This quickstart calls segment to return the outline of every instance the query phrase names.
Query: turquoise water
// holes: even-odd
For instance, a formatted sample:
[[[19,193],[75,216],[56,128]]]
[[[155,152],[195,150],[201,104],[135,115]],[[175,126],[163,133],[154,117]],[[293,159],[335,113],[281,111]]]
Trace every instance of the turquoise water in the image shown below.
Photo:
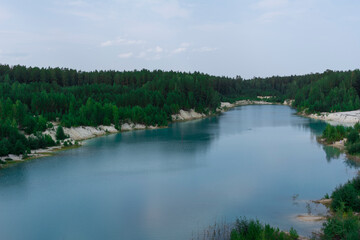
[[[30,239],[121,239],[166,240],[189,239],[209,225],[221,221],[231,221],[240,216],[253,217],[287,230],[293,225],[301,234],[307,235],[320,227],[321,223],[304,223],[296,220],[295,215],[307,212],[306,201],[320,198],[329,193],[338,185],[355,176],[357,168],[335,149],[318,144],[315,138],[325,127],[324,123],[296,116],[294,110],[285,106],[253,106],[240,107],[218,116],[201,120],[173,124],[166,129],[127,132],[86,141],[83,147],[61,152],[54,156],[26,162],[0,171],[0,225],[1,239],[7,240]],[[324,212],[321,206],[312,205],[312,212]],[[296,194],[300,195],[295,201],[292,197]]]

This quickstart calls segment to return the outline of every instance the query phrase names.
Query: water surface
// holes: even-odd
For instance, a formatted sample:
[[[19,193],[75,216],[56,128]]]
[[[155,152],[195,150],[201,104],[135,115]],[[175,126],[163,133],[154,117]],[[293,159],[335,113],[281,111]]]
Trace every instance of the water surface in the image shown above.
[[[356,167],[335,149],[317,144],[315,137],[324,129],[325,123],[293,115],[295,111],[285,106],[242,106],[219,116],[195,121],[173,124],[167,129],[128,132],[89,140],[83,147],[61,152],[54,156],[26,162],[0,171],[0,223],[1,239],[11,240],[30,239],[120,239],[165,240],[190,239],[192,235],[217,221],[231,221],[240,216],[253,217],[287,230],[293,225],[301,234],[307,235],[320,228],[321,223],[304,223],[296,220],[294,216],[306,212],[306,201],[320,198],[329,193],[338,185],[355,176]],[[312,206],[312,212],[323,212],[321,207]],[[298,194],[296,201],[291,198]]]

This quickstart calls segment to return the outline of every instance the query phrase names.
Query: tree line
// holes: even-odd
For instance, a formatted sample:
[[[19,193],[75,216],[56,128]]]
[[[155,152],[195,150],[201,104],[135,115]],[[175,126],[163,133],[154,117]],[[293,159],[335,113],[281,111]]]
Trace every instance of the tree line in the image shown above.
[[[166,126],[171,120],[171,115],[179,112],[180,109],[193,109],[204,113],[213,111],[219,106],[221,101],[233,101],[244,98],[253,99],[260,95],[273,96],[275,101],[282,101],[286,99],[295,99],[294,106],[301,110],[305,110],[309,112],[351,110],[360,108],[359,94],[360,90],[360,70],[340,72],[326,71],[327,72],[297,76],[275,76],[268,78],[256,78],[245,80],[239,76],[232,78],[221,76],[214,76],[198,72],[190,73],[158,70],[154,71],[144,70],[136,71],[96,71],[86,72],[63,68],[41,68],[33,67],[0,65],[0,128],[2,129],[0,141],[5,141],[1,146],[9,150],[1,153],[18,153],[24,151],[15,151],[14,147],[18,139],[26,149],[32,149],[36,144],[30,145],[22,135],[32,135],[42,139],[39,134],[49,127],[51,121],[57,121],[67,127],[85,125],[89,126],[108,125],[113,124],[118,127],[125,122],[141,123],[147,125],[153,125]],[[10,132],[18,130],[17,140],[10,139]]]

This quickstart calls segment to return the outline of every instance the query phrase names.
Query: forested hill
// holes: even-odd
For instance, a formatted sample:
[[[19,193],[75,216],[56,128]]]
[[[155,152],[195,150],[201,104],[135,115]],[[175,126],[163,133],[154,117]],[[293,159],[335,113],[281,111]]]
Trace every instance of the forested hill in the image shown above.
[[[255,91],[257,95],[268,95],[277,96],[278,101],[286,99],[295,99],[294,106],[300,111],[305,110],[311,113],[320,112],[348,111],[360,108],[359,94],[360,94],[360,70],[348,71],[334,71],[328,70],[323,73],[319,73],[296,76],[261,78],[255,78],[249,81],[248,80],[250,87],[243,91],[248,93]]]
[[[306,109],[311,112],[320,111],[332,111],[351,110],[360,108],[358,93],[360,89],[360,75],[359,70],[343,72],[328,71],[321,73],[297,76],[244,79],[240,78],[217,77],[197,72],[192,73],[155,71],[142,70],[138,71],[98,71],[86,72],[69,69],[0,65],[0,156],[10,153],[22,153],[27,149],[33,149],[56,144],[40,133],[50,126],[49,122],[59,120],[64,127],[84,125],[92,126],[113,124],[118,127],[121,122],[130,122],[164,126],[171,120],[171,114],[178,113],[180,109],[194,109],[199,112],[207,112],[215,110],[219,106],[221,101],[230,101],[242,98],[255,98],[260,95],[274,96],[274,101],[282,101],[286,99],[295,99],[294,106],[301,110]],[[35,135],[30,139],[23,136],[22,132]]]

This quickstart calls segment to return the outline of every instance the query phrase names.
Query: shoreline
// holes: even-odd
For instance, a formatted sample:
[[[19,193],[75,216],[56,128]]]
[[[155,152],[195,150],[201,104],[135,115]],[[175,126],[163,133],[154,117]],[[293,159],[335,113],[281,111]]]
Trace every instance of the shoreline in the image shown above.
[[[323,145],[333,147],[339,149],[341,153],[344,153],[348,159],[356,163],[360,163],[360,156],[358,155],[353,155],[348,153],[345,146],[346,140],[346,138],[339,141],[338,141],[331,143],[327,143],[324,138],[323,140],[321,137],[317,137],[316,139],[318,143],[323,144]]]
[[[197,113],[194,109],[186,110],[181,109],[179,113],[171,115],[172,121],[166,126],[147,126],[143,124],[136,123],[122,123],[120,130],[116,129],[114,125],[106,126],[102,125],[95,127],[87,126],[71,127],[69,128],[63,127],[65,134],[70,137],[60,142],[60,145],[42,149],[31,150],[31,152],[25,160],[22,155],[15,155],[11,154],[7,156],[0,157],[0,161],[4,162],[0,165],[0,169],[13,165],[16,163],[20,163],[35,159],[54,155],[57,152],[66,150],[82,146],[84,141],[98,137],[125,132],[139,130],[151,130],[164,128],[168,128],[171,123],[196,120],[216,116],[239,106],[254,105],[282,105],[291,107],[294,100],[286,100],[282,103],[276,102],[271,102],[260,100],[239,100],[232,103],[228,102],[221,102],[220,106],[213,112],[207,114],[203,113]],[[298,112],[297,115],[313,119],[325,121],[325,122],[329,123],[345,125],[349,124],[353,125],[360,120],[360,110],[355,111],[334,113],[308,114],[303,113],[305,112]],[[318,139],[318,142],[322,144],[335,147],[346,153],[348,158],[357,162],[360,162],[360,157],[351,155],[346,152],[343,141],[330,144],[327,143]],[[54,127],[43,132],[43,134],[49,134],[56,142],[56,132],[55,127],[59,126],[59,123],[53,123]],[[345,117],[348,115],[353,117]],[[67,142],[66,146],[63,145]]]
[[[7,156],[0,157],[1,164],[0,165],[0,169],[9,167],[17,164],[36,159],[51,156],[60,151],[64,151],[82,146],[84,141],[91,139],[108,135],[137,130],[150,130],[168,128],[171,123],[189,121],[207,118],[218,115],[238,106],[253,105],[284,105],[291,106],[291,100],[281,103],[253,100],[240,100],[233,103],[225,102],[221,102],[220,106],[215,112],[211,112],[207,114],[197,112],[193,109],[187,110],[180,109],[179,113],[171,115],[172,121],[166,126],[147,126],[143,124],[136,123],[123,123],[119,131],[113,124],[109,126],[100,125],[96,127],[87,126],[71,127],[69,128],[63,127],[65,134],[69,136],[67,139],[60,141],[60,145],[55,146],[43,149],[36,149],[31,151],[27,158],[23,159],[23,155],[18,155],[10,154]],[[54,127],[41,133],[49,135],[56,141],[56,132],[55,127],[59,127],[59,123],[53,122]],[[65,141],[67,145],[64,145]]]
[[[298,112],[297,115],[308,118],[318,120],[324,121],[326,123],[334,126],[339,125],[346,127],[353,127],[356,123],[360,123],[360,110],[356,110],[352,111],[348,111],[338,112],[331,113],[327,112],[307,114],[303,112]],[[330,143],[327,142],[319,136],[316,139],[318,143],[336,148],[346,155],[346,158],[360,164],[360,155],[353,155],[348,153],[345,146],[347,139],[345,138],[341,140]]]
[[[106,126],[101,125],[96,127],[84,126],[65,128],[67,127],[63,127],[64,133],[70,137],[60,141],[60,144],[52,147],[36,149],[32,150],[31,151],[27,158],[23,159],[23,155],[18,155],[10,154],[6,156],[0,157],[0,161],[4,162],[0,165],[0,169],[5,168],[21,163],[44,157],[52,156],[58,152],[67,150],[77,148],[82,146],[84,141],[99,137],[126,132],[138,130],[146,130],[166,128],[167,127],[150,126],[146,126],[142,124],[125,123],[121,125],[121,130],[116,129],[114,125]],[[55,128],[60,124],[57,123],[53,123],[54,127],[52,129],[48,129],[41,133],[49,135],[56,141],[56,132]],[[70,145],[64,145],[65,142]]]
[[[19,159],[7,162],[6,164],[0,164],[0,169],[15,166],[18,164],[40,158],[52,156],[58,152],[77,148],[82,146],[84,141],[95,138],[109,135],[138,130],[153,130],[157,129],[168,128],[170,124],[178,122],[183,122],[202,119],[219,115],[232,109],[239,106],[256,105],[278,105],[291,106],[292,102],[284,101],[284,103],[269,102],[263,101],[242,100],[232,103],[222,101],[220,107],[213,112],[207,114],[195,112],[195,110],[191,109],[187,111],[182,109],[176,114],[172,115],[172,121],[166,126],[147,126],[143,124],[125,123],[121,125],[121,130],[116,129],[114,125],[106,126],[101,125],[96,127],[83,126],[67,128],[63,127],[65,134],[70,135],[70,139],[64,139],[67,141],[78,142],[78,144],[74,144],[71,146],[56,146],[45,149],[39,149],[30,151],[32,155],[25,159],[21,159],[21,156],[11,155],[11,157],[18,157]],[[293,217],[298,221],[309,222],[307,223],[324,221],[330,216],[301,214]],[[329,144],[319,137],[316,137],[318,142],[325,145],[335,147],[346,153],[346,157],[354,161],[360,162],[360,157],[358,157],[354,160],[351,155],[348,154],[345,149],[345,142],[343,140]],[[55,123],[53,129],[47,129],[43,134],[48,134],[52,137],[55,137],[56,129],[59,123]],[[308,115],[297,113],[298,115],[309,118],[325,121],[328,120],[311,117],[315,114]],[[314,201],[311,202],[324,204],[323,199]],[[310,238],[303,237],[299,239],[308,239]]]
[[[331,125],[333,125],[354,126],[356,123],[360,122],[360,110],[356,110],[352,111],[334,112],[333,113],[327,112],[326,112],[307,114],[303,112],[299,112],[298,115],[305,117],[307,117],[313,119],[325,121]]]

